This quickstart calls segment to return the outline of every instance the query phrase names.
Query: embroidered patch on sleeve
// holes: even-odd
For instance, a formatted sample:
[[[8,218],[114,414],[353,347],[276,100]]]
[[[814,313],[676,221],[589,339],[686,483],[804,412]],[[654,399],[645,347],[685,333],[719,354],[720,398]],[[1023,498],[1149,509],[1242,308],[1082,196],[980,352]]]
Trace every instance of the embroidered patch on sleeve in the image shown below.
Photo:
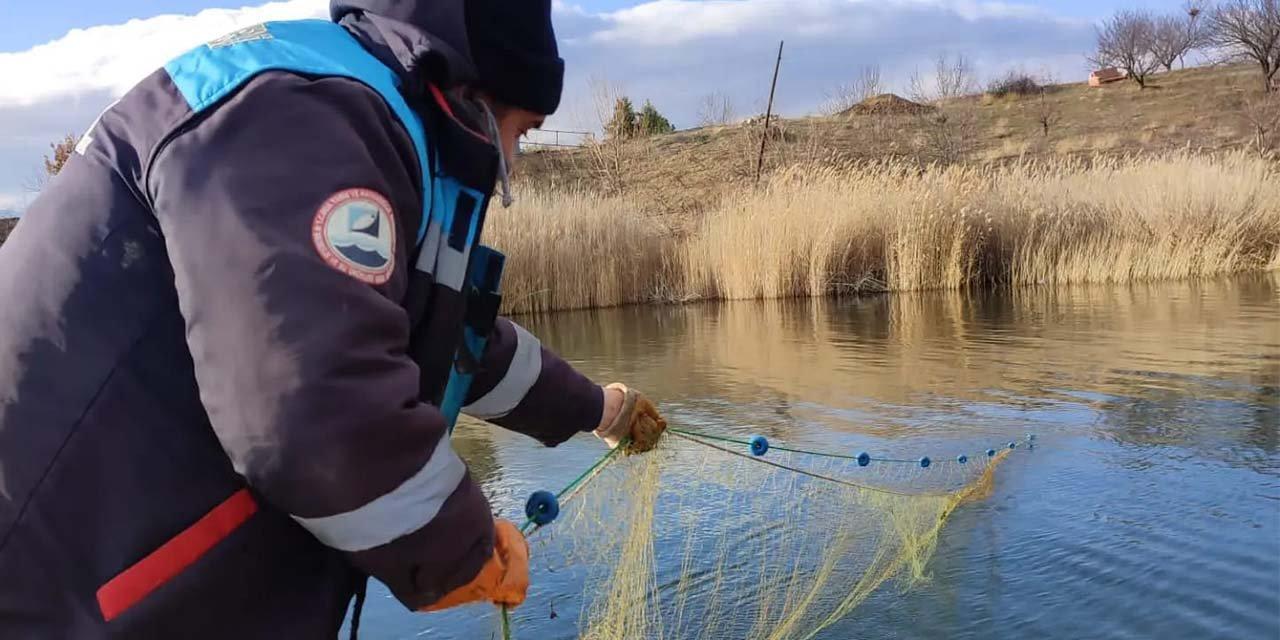
[[[362,188],[354,188],[337,192],[328,198],[319,208],[314,218],[312,230],[315,247],[325,262],[335,269],[368,284],[381,285],[389,280],[395,268],[396,229],[391,205],[388,200],[376,191]]]

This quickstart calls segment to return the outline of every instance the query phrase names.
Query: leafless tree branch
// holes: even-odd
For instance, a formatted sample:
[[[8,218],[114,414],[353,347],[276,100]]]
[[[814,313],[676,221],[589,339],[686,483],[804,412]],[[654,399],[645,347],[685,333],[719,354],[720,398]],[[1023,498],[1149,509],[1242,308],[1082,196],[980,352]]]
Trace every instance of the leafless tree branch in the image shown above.
[[[880,65],[865,65],[860,67],[856,76],[851,82],[838,84],[831,91],[827,92],[821,111],[829,116],[841,113],[866,100],[883,92]]]
[[[1277,143],[1280,139],[1280,93],[1274,92],[1253,93],[1246,91],[1238,111],[1238,116],[1249,128],[1253,136],[1252,146],[1263,159],[1269,159],[1275,156]]]
[[[1155,20],[1148,10],[1120,10],[1097,28],[1097,50],[1090,59],[1097,67],[1117,67],[1125,70],[1130,78],[1142,88],[1146,88],[1148,76],[1155,72],[1160,65],[1159,59],[1153,52],[1153,43],[1155,39]]]
[[[718,92],[704,95],[700,101],[697,115],[699,126],[721,126],[729,124],[735,120],[736,114],[731,98],[726,94]]]
[[[918,130],[917,143],[923,158],[944,164],[960,163],[972,151],[977,132],[977,115],[973,105],[956,99],[975,93],[977,85],[972,63],[963,55],[952,56],[940,53],[934,60],[934,72],[929,78],[916,71],[910,81],[912,99],[919,103],[934,105],[932,109],[922,109],[915,114]]]
[[[1186,16],[1164,15],[1154,18],[1152,36],[1150,47],[1157,61],[1167,72],[1173,70],[1174,64],[1183,59],[1188,52],[1195,47],[1197,42],[1198,16]]]
[[[1258,65],[1263,75],[1263,85],[1268,92],[1278,90],[1274,81],[1280,68],[1280,0],[1225,0],[1210,13],[1208,28],[1208,41],[1235,58],[1252,61]]]

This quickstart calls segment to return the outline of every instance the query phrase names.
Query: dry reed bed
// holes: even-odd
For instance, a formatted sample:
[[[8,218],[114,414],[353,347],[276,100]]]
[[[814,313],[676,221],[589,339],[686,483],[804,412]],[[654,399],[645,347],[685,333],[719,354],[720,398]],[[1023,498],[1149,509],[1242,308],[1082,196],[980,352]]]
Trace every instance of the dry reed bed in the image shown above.
[[[816,296],[864,291],[946,289],[1032,283],[1126,282],[1197,277],[1280,267],[1280,173],[1275,166],[1244,154],[1208,155],[1186,154],[1118,159],[1027,161],[1008,166],[958,166],[924,171],[891,162],[854,168],[798,166],[777,173],[763,189],[731,195],[706,215],[687,236],[677,238],[621,199],[580,194],[526,191],[517,207],[493,214],[489,240],[512,257],[506,287],[508,312],[531,312],[658,301]]]

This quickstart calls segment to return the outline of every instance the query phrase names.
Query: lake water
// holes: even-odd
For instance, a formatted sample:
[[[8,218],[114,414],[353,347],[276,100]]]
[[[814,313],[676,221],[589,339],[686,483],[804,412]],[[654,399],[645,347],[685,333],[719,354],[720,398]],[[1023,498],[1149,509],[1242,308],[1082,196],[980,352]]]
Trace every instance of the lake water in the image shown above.
[[[627,380],[662,403],[671,422],[731,434],[763,433],[790,443],[839,449],[950,451],[963,442],[1004,440],[1035,432],[1038,448],[999,467],[993,496],[959,509],[948,521],[929,566],[932,580],[907,593],[884,587],[821,638],[1280,638],[1280,273],[1212,281],[1110,287],[1040,288],[970,296],[948,293],[886,296],[838,301],[753,302],[563,313],[521,321],[596,380]],[[486,425],[461,425],[455,444],[486,488],[499,514],[519,522],[524,498],[534,488],[558,489],[601,456],[601,446],[587,435],[552,450]],[[494,627],[489,607],[428,616],[406,613],[380,585],[372,584],[360,636],[367,638],[485,638]],[[572,637],[573,621],[559,631],[524,633],[521,638]]]

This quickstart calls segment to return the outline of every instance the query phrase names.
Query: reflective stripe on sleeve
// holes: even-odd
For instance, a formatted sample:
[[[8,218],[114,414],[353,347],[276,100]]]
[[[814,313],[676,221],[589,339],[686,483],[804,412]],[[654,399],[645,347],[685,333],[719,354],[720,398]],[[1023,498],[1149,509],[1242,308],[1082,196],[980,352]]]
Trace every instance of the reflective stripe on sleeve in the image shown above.
[[[542,355],[540,341],[525,329],[517,324],[511,323],[517,337],[517,345],[506,374],[490,391],[473,403],[463,408],[463,412],[476,418],[488,420],[502,417],[514,410],[525,397],[536,382],[542,370]]]
[[[383,545],[420,529],[434,518],[465,476],[466,467],[450,446],[446,435],[439,443],[430,458],[418,472],[392,491],[354,510],[330,516],[315,518],[293,517],[325,545],[345,552],[357,552]]]

